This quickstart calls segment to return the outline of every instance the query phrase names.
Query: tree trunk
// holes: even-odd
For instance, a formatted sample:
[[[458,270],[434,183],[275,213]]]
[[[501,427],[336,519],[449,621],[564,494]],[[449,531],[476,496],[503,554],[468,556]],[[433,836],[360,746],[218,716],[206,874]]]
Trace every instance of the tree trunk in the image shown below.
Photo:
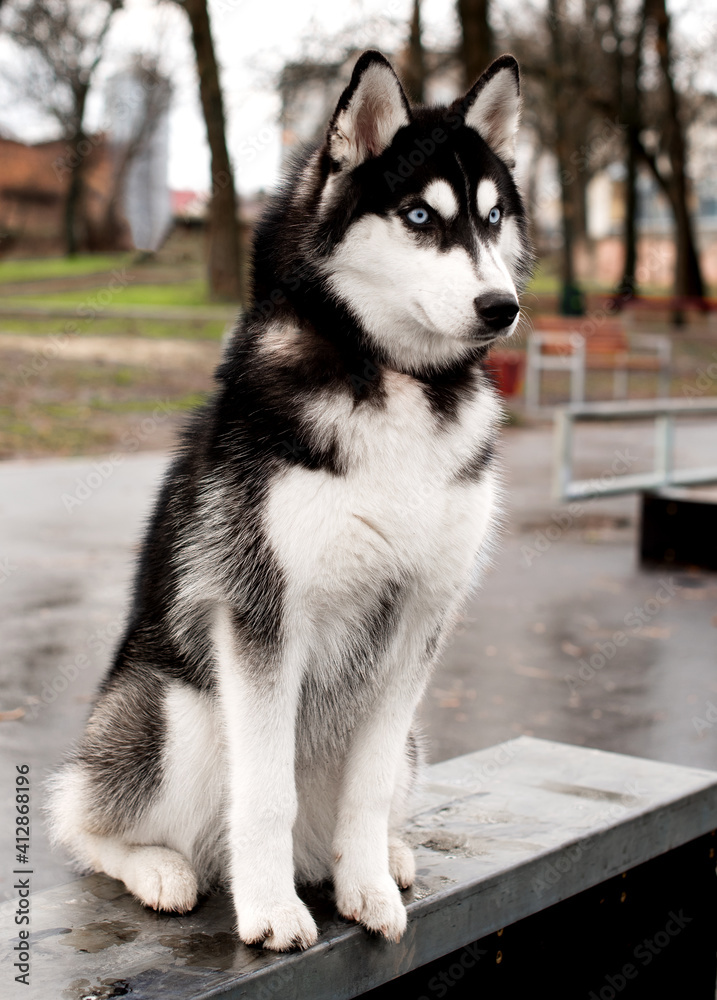
[[[691,218],[687,207],[688,195],[688,181],[686,173],[686,148],[683,123],[680,116],[679,102],[672,75],[672,60],[670,48],[670,23],[666,8],[665,0],[645,0],[645,19],[651,18],[655,23],[657,30],[657,49],[667,98],[666,145],[670,163],[670,177],[661,179],[659,169],[654,157],[648,161],[658,181],[668,195],[673,210],[676,232],[675,294],[677,301],[674,316],[675,323],[681,323],[684,317],[681,299],[692,298],[703,300],[705,291]]]
[[[489,21],[489,0],[457,0],[457,9],[462,32],[461,45],[461,56],[464,73],[464,81],[466,88],[471,87],[490,63],[493,57],[494,47],[493,33]]]
[[[548,21],[551,40],[552,73],[550,77],[551,101],[555,118],[555,142],[554,149],[558,164],[561,199],[561,215],[563,242],[560,272],[562,288],[560,299],[560,311],[567,315],[581,315],[584,311],[583,296],[576,283],[574,267],[575,232],[575,203],[571,185],[574,175],[570,159],[574,144],[568,123],[570,93],[563,80],[563,74],[567,55],[562,34],[565,18],[561,0],[548,0]]]
[[[64,223],[66,252],[67,256],[75,256],[80,249],[85,249],[86,225],[83,225],[84,199],[84,170],[89,142],[84,132],[83,123],[90,82],[84,84],[77,79],[72,87],[74,100],[72,127],[74,132],[68,146],[71,150],[70,176],[65,205],[65,214]]]
[[[232,170],[226,143],[224,108],[208,13],[206,0],[185,0],[182,4],[190,21],[200,87],[200,95],[211,155],[212,192],[209,210],[208,231],[208,278],[212,298],[237,301],[243,297],[243,279],[238,234],[237,203]]]
[[[636,275],[637,263],[637,215],[638,207],[636,139],[639,134],[639,127],[632,123],[627,126],[626,146],[625,213],[623,232],[624,257],[623,272],[618,289],[621,304],[630,301],[634,296],[637,285]]]
[[[676,296],[703,300],[705,292],[700,263],[693,228],[692,220],[688,211],[684,176],[680,179],[673,176],[675,195],[673,204],[676,226],[676,242],[675,290]]]
[[[404,75],[404,83],[409,96],[412,101],[418,103],[425,103],[425,80],[426,76],[425,57],[422,41],[420,13],[420,0],[414,0],[410,31],[406,68]]]
[[[75,156],[71,170],[65,205],[64,226],[66,255],[71,257],[76,255],[80,248],[82,241],[79,231],[79,217],[82,209],[83,195],[83,157],[77,152],[79,144],[83,141],[84,136],[81,131],[75,137],[71,143]]]
[[[612,33],[617,42],[615,52],[616,98],[619,120],[625,125],[624,162],[626,174],[625,181],[625,215],[623,225],[623,241],[624,253],[623,272],[617,288],[615,304],[618,308],[633,298],[636,290],[638,193],[637,188],[639,153],[639,138],[641,127],[638,83],[642,65],[642,51],[644,31],[644,21],[640,19],[634,36],[628,39],[624,36],[620,19],[620,0],[611,0],[610,4]],[[635,47],[626,53],[627,42]]]

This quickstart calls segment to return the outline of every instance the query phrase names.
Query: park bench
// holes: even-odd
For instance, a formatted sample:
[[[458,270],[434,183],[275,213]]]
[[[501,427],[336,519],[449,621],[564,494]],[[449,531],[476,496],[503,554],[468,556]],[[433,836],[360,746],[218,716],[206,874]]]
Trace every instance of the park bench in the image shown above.
[[[613,396],[617,399],[628,397],[629,372],[654,372],[658,377],[658,396],[667,397],[670,392],[670,379],[671,345],[668,336],[649,334],[627,334],[621,321],[613,318],[538,316],[533,319],[533,330],[528,334],[526,383],[526,408],[534,413],[540,410],[541,373],[547,370],[565,371],[570,374],[570,403],[575,404],[584,403],[586,372],[592,370],[613,372]]]
[[[708,313],[717,311],[717,299],[711,297],[681,296],[677,295],[661,296],[644,296],[635,294],[626,301],[621,302],[618,296],[617,304],[619,308],[646,312],[655,311],[662,315],[680,313],[684,314],[690,311],[701,313]],[[605,299],[606,303],[611,309],[616,307],[615,297]]]
[[[192,914],[180,917],[145,911],[119,883],[99,874],[31,896],[30,987],[13,982],[16,900],[2,906],[4,998],[24,997],[33,1000],[105,1000],[126,995],[133,1000],[206,1000],[210,999],[341,1000],[361,996],[382,1000],[404,995],[421,1000],[432,998],[551,996],[551,1000],[688,997],[693,1000],[715,1000],[717,909],[714,827],[717,823],[717,773],[525,737],[429,767],[407,834],[417,855],[417,884],[406,892],[408,928],[399,944],[387,942],[337,917],[327,891],[306,894],[320,926],[320,942],[305,952],[279,955],[240,944],[232,931],[233,916],[227,895],[219,892],[203,900]]]

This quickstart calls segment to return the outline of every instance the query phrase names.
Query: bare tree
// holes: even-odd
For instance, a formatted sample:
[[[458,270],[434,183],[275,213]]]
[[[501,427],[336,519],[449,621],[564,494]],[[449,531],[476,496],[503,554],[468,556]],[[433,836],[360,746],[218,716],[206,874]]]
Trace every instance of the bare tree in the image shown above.
[[[86,229],[82,217],[83,173],[87,154],[93,146],[85,132],[85,113],[88,95],[102,55],[113,14],[123,6],[124,0],[11,0],[3,6],[3,26],[5,34],[28,55],[26,79],[22,82],[23,98],[33,99],[56,121],[71,150],[66,159],[69,181],[65,207],[65,236],[67,253],[73,255],[86,240]]]
[[[676,242],[675,293],[678,300],[674,316],[675,322],[681,322],[683,317],[680,299],[691,298],[703,301],[705,292],[692,222],[688,208],[688,180],[686,168],[686,151],[685,132],[681,102],[674,83],[673,60],[670,19],[666,9],[665,0],[645,0],[644,7],[645,21],[654,27],[654,43],[657,51],[661,73],[661,112],[662,128],[652,131],[654,142],[651,149],[638,138],[638,147],[640,154],[651,170],[658,184],[669,201],[675,221]]]
[[[640,158],[640,135],[642,128],[640,89],[645,20],[639,16],[631,30],[623,24],[624,13],[621,8],[620,0],[610,0],[610,26],[615,46],[616,105],[619,117],[625,128],[624,154],[625,162],[625,210],[623,226],[624,259],[622,276],[617,291],[619,305],[631,299],[636,291],[638,190],[637,183]]]
[[[489,19],[489,0],[457,0],[457,7],[461,31],[460,56],[464,71],[464,81],[466,88],[470,87],[488,66],[494,55],[494,38]]]
[[[560,253],[561,309],[568,314],[583,310],[583,297],[576,280],[575,259],[577,245],[587,239],[586,193],[589,180],[607,161],[621,134],[606,113],[613,108],[612,93],[606,81],[610,79],[607,54],[602,50],[594,5],[573,6],[562,0],[548,0],[546,13],[516,26],[509,25],[509,46],[520,61],[526,95],[525,118],[541,148],[555,155],[557,170],[557,190],[560,200],[561,249]]]
[[[96,244],[108,247],[115,247],[125,224],[123,207],[128,176],[133,163],[143,153],[162,117],[168,110],[172,93],[171,81],[160,71],[157,57],[138,53],[133,59],[130,70],[132,80],[136,85],[136,94],[116,95],[108,110],[108,120],[116,124],[123,118],[126,123],[121,139],[113,136],[111,143],[113,158],[113,173],[111,189],[103,220],[95,239]]]
[[[589,139],[591,119],[600,111],[606,123],[616,121],[615,140],[619,135],[625,167],[624,263],[618,302],[622,302],[634,295],[637,257],[638,169],[641,162],[648,165],[670,204],[675,221],[676,237],[675,291],[679,304],[674,319],[680,320],[679,301],[685,297],[702,299],[704,292],[692,223],[689,213],[685,138],[686,106],[675,86],[670,24],[663,0],[645,0],[637,12],[618,0],[609,0],[607,7],[592,0],[572,10],[565,0],[548,0],[549,62],[541,62],[540,54],[531,49],[531,40],[521,39],[519,45],[527,48],[526,72],[547,80],[545,93],[552,123],[552,137],[545,143],[557,156],[561,188],[563,249],[561,269],[565,296],[574,283],[572,247],[584,229],[584,196],[586,183],[603,158],[590,156],[594,162],[588,165],[579,150],[593,147]],[[647,75],[645,53],[652,44],[658,56],[656,68]],[[607,143],[608,160],[618,155],[617,142]]]
[[[554,150],[557,158],[560,180],[562,229],[563,241],[561,275],[563,288],[562,299],[562,311],[570,314],[583,311],[580,294],[576,286],[574,267],[575,221],[575,201],[572,195],[570,180],[572,173],[570,166],[570,157],[574,149],[574,136],[569,127],[568,117],[572,87],[566,86],[562,74],[554,70],[549,75],[554,121]],[[565,70],[568,61],[567,40],[563,29],[565,16],[563,0],[548,0],[548,21],[551,44],[550,53],[553,67]]]
[[[209,216],[208,277],[210,293],[216,299],[239,300],[244,297],[245,280],[240,250],[237,213],[238,207],[233,175],[226,139],[224,106],[206,0],[182,0],[181,4],[189,18],[199,80],[200,97],[211,155],[211,173],[212,185]]]
[[[410,25],[409,38],[403,74],[403,81],[409,96],[414,102],[423,103],[425,99],[426,66],[425,55],[422,40],[420,8],[420,0],[414,0]]]

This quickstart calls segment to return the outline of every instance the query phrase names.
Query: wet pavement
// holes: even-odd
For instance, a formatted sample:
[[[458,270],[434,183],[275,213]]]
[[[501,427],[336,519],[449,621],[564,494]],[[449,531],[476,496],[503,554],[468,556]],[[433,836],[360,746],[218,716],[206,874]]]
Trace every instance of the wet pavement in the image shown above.
[[[523,734],[677,763],[717,769],[717,575],[683,570],[643,570],[637,565],[637,497],[602,498],[570,506],[550,501],[552,434],[549,426],[507,429],[503,436],[507,522],[491,568],[473,599],[432,681],[421,712],[432,761],[443,760]],[[42,826],[40,783],[82,727],[92,694],[111,657],[127,605],[133,562],[151,500],[168,458],[164,455],[142,454],[114,464],[103,458],[6,463],[0,467],[0,608],[3,642],[0,670],[0,745],[4,800],[9,807],[16,764],[30,764],[33,783],[32,840],[33,890],[41,890],[73,877],[60,856],[50,852]],[[652,461],[650,428],[620,424],[579,429],[580,478],[639,471]],[[714,426],[695,422],[677,434],[678,454],[683,465],[714,462]],[[7,820],[0,830],[0,887],[5,895],[11,882],[14,831]]]

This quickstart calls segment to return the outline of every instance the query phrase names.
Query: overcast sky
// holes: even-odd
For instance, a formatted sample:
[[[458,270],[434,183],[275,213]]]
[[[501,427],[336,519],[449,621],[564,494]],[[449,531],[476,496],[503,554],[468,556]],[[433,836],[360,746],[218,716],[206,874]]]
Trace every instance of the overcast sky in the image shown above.
[[[378,24],[378,39],[358,37],[358,44],[377,44],[388,50],[398,47],[406,31],[412,0],[218,0],[209,0],[212,28],[221,68],[228,123],[229,145],[241,194],[274,186],[278,178],[280,150],[277,122],[279,104],[272,84],[283,63],[300,52],[307,37],[315,41],[350,24],[358,24],[370,17]],[[209,183],[209,155],[199,106],[187,18],[173,2],[158,3],[154,0],[126,0],[126,9],[116,14],[101,75],[104,79],[119,68],[132,51],[161,52],[163,67],[173,80],[175,91],[170,120],[170,186],[175,189],[207,190]],[[7,88],[0,88],[0,123],[26,142],[49,138],[49,126],[36,111],[10,98]],[[427,45],[450,45],[458,38],[454,0],[423,0],[422,13]],[[712,32],[717,43],[717,5],[714,0],[674,0],[669,6],[680,13],[681,26]],[[99,127],[103,119],[102,88],[97,86],[88,110],[88,126]],[[12,72],[7,49],[0,39],[0,62],[4,62],[6,75]]]

